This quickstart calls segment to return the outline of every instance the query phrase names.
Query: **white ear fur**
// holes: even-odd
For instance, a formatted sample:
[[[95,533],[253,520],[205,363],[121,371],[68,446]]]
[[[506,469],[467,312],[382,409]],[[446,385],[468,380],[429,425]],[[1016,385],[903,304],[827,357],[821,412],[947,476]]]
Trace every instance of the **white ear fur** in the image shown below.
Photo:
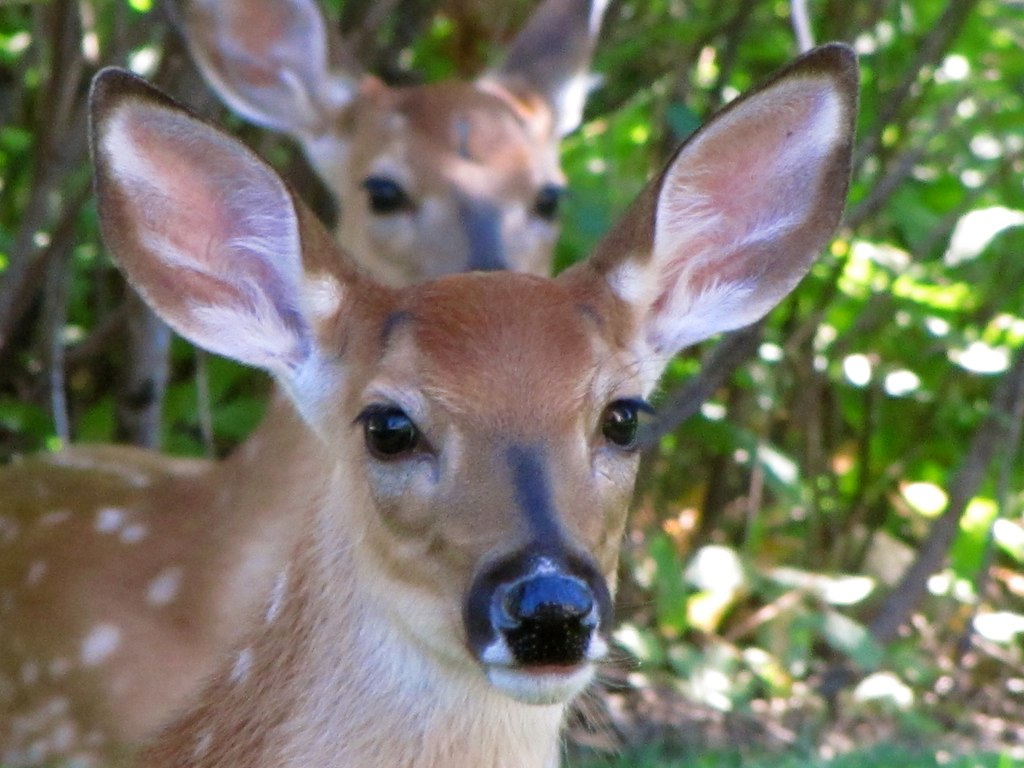
[[[302,312],[302,261],[297,217],[291,197],[278,176],[241,145],[191,116],[156,104],[124,100],[97,122],[95,153],[99,173],[98,187],[105,238],[136,288],[175,330],[204,348],[287,377],[309,360],[313,343],[309,324]]]
[[[818,71],[780,79],[717,117],[684,146],[664,174],[656,203],[652,254],[649,260],[627,259],[609,273],[609,284],[619,297],[637,306],[645,317],[647,340],[659,354],[669,357],[681,349],[717,333],[743,327],[761,318],[797,284],[830,236],[841,215],[843,195],[821,195],[822,185],[833,184],[846,191],[846,165],[835,163],[838,151],[850,142],[853,103],[842,94],[834,77]]]
[[[552,94],[552,98],[556,119],[556,132],[559,137],[563,137],[575,131],[581,124],[586,101],[590,93],[602,83],[602,77],[589,71],[589,56],[586,68],[578,68],[562,81],[559,88]],[[587,34],[592,48],[599,37],[602,21],[610,0],[592,0],[587,27]]]
[[[252,122],[306,139],[314,138],[322,133],[329,117],[349,104],[356,94],[357,86],[351,75],[331,69],[328,31],[320,10],[314,0],[191,0],[185,8],[185,29],[190,48],[204,76],[229,107]]]
[[[576,130],[582,122],[586,101],[590,93],[602,84],[602,76],[587,72],[578,72],[562,83],[560,88],[553,94],[552,98],[556,120],[555,132],[557,136],[564,137]]]

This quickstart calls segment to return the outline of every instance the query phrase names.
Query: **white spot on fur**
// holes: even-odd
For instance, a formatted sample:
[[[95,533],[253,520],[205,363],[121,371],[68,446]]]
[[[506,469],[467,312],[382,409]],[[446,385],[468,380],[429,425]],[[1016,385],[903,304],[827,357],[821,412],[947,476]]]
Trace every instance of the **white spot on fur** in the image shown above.
[[[48,668],[50,676],[55,679],[62,677],[72,670],[72,662],[65,657],[57,657],[50,661]]]
[[[204,731],[196,740],[193,751],[193,760],[198,760],[205,756],[207,752],[208,752],[213,740],[213,735],[211,731]]]
[[[277,577],[272,591],[265,618],[266,624],[271,624],[277,619],[280,614],[284,604],[288,581],[288,571],[281,571]]]
[[[38,584],[46,573],[48,567],[46,561],[38,560],[32,563],[29,567],[25,581],[26,585],[30,587]]]
[[[37,525],[41,527],[50,527],[58,525],[66,521],[70,518],[71,514],[69,510],[64,509],[48,512],[40,516],[37,520]]]
[[[80,653],[82,664],[87,667],[99,665],[109,658],[117,650],[121,640],[121,633],[119,628],[111,624],[103,623],[94,626],[82,641]]]
[[[253,662],[253,652],[251,648],[246,648],[239,653],[236,659],[231,672],[230,681],[237,684],[243,682],[248,678]]]
[[[147,588],[147,601],[150,605],[161,607],[170,604],[179,594],[183,575],[183,569],[177,565],[163,570],[150,582]]]
[[[84,743],[87,748],[96,749],[102,746],[107,742],[107,738],[104,733],[98,730],[88,732],[84,738]]]
[[[0,541],[7,543],[13,542],[17,538],[19,531],[19,527],[17,523],[9,518],[0,515]]]
[[[148,527],[141,523],[134,523],[125,526],[120,535],[121,541],[127,544],[131,544],[136,543],[144,539],[148,532]]]
[[[65,720],[56,726],[51,733],[50,744],[53,751],[58,754],[69,750],[74,743],[76,735],[76,729],[73,723]]]
[[[47,749],[45,740],[39,739],[30,744],[27,751],[27,759],[30,764],[42,764],[47,757]]]
[[[40,674],[38,664],[33,661],[28,661],[23,664],[20,670],[20,678],[23,684],[27,686],[33,686],[38,682]]]
[[[69,700],[65,697],[61,696],[50,699],[46,704],[46,712],[52,717],[59,717],[67,713],[69,709]]]
[[[119,530],[123,524],[125,514],[123,510],[111,507],[106,507],[98,509],[96,517],[95,528],[99,533],[113,533]]]

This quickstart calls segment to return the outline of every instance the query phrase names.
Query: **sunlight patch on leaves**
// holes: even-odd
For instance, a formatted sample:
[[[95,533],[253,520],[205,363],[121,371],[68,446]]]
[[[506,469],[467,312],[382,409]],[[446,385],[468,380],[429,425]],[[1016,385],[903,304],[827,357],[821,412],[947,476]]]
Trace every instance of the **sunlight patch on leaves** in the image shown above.
[[[936,517],[943,512],[947,505],[948,499],[946,492],[936,484],[928,482],[912,482],[901,485],[900,490],[902,496],[915,511],[926,517]]]

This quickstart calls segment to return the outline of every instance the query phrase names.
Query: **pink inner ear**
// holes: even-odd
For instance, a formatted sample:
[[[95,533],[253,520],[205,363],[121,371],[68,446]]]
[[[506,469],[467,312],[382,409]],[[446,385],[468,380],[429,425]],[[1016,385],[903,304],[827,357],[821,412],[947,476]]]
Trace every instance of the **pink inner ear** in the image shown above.
[[[123,111],[118,117],[124,136],[113,160],[118,184],[124,187],[127,194],[147,203],[136,208],[143,219],[140,223],[142,231],[163,241],[175,251],[184,254],[202,270],[216,272],[224,267],[216,261],[211,245],[223,242],[231,237],[230,191],[232,179],[238,176],[225,166],[223,154],[210,152],[208,146],[197,147],[162,110]],[[209,174],[197,173],[197,169],[205,169]]]
[[[688,152],[686,171],[667,180],[672,187],[661,221],[667,236],[697,241],[693,245],[726,248],[776,236],[798,225],[814,209],[823,158],[834,148],[841,124],[842,102],[827,78],[801,78],[774,86],[765,97],[753,99],[723,116]]]
[[[308,350],[308,328],[298,306],[302,266],[298,223],[290,194],[276,175],[240,144],[184,113],[147,102],[126,101],[101,122],[97,159],[108,202],[104,225],[117,257],[139,290],[174,328],[207,349],[274,370],[296,363]]]
[[[299,243],[290,197],[277,176],[235,142],[202,123],[161,108],[126,108],[121,108],[109,122],[103,141],[115,184],[122,188],[127,196],[147,202],[133,207],[142,233],[169,246],[161,254],[168,262],[181,261],[200,271],[237,274],[239,269],[277,272],[277,279],[293,284],[299,276]]]
[[[275,50],[280,48],[282,37],[296,43],[306,37],[311,43],[316,30],[307,29],[301,22],[301,18],[283,3],[263,3],[252,0],[247,0],[243,5],[229,2],[219,2],[215,10],[218,17],[217,28],[223,31],[219,36],[224,46],[237,50],[264,62],[275,60],[279,56],[274,56]],[[297,34],[290,34],[294,29]]]
[[[842,195],[828,194],[826,183],[847,184],[836,152],[849,139],[849,110],[832,78],[824,75],[804,75],[778,81],[718,116],[682,150],[664,177],[656,211],[654,246],[655,279],[651,336],[656,346],[668,352],[725,330],[741,327],[760,318],[795,286],[835,227],[842,207]]]
[[[228,87],[252,99],[262,89],[285,89],[289,86],[282,82],[282,73],[286,71],[304,83],[307,90],[314,93],[327,77],[327,47],[324,24],[319,8],[309,0],[205,0],[196,3],[189,21],[189,37],[201,56],[209,59],[227,80]]]

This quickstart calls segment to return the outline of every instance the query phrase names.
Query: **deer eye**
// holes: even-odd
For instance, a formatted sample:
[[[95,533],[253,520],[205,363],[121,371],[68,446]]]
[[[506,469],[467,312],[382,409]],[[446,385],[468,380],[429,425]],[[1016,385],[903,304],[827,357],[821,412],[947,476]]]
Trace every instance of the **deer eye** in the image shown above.
[[[366,409],[359,418],[363,425],[365,442],[369,451],[374,457],[384,460],[393,459],[413,451],[420,445],[420,432],[410,417],[398,407],[383,405],[373,405]]]
[[[649,413],[653,410],[646,402],[638,399],[620,399],[612,402],[605,409],[601,418],[601,433],[608,441],[621,448],[629,450],[635,449],[637,445],[641,411]]]
[[[537,194],[534,205],[534,210],[537,215],[547,220],[552,220],[558,215],[561,200],[564,195],[565,189],[561,187],[553,184],[549,184],[542,187]]]
[[[369,206],[374,213],[385,215],[413,208],[413,202],[399,184],[390,178],[377,176],[369,176],[360,185],[367,191]]]

